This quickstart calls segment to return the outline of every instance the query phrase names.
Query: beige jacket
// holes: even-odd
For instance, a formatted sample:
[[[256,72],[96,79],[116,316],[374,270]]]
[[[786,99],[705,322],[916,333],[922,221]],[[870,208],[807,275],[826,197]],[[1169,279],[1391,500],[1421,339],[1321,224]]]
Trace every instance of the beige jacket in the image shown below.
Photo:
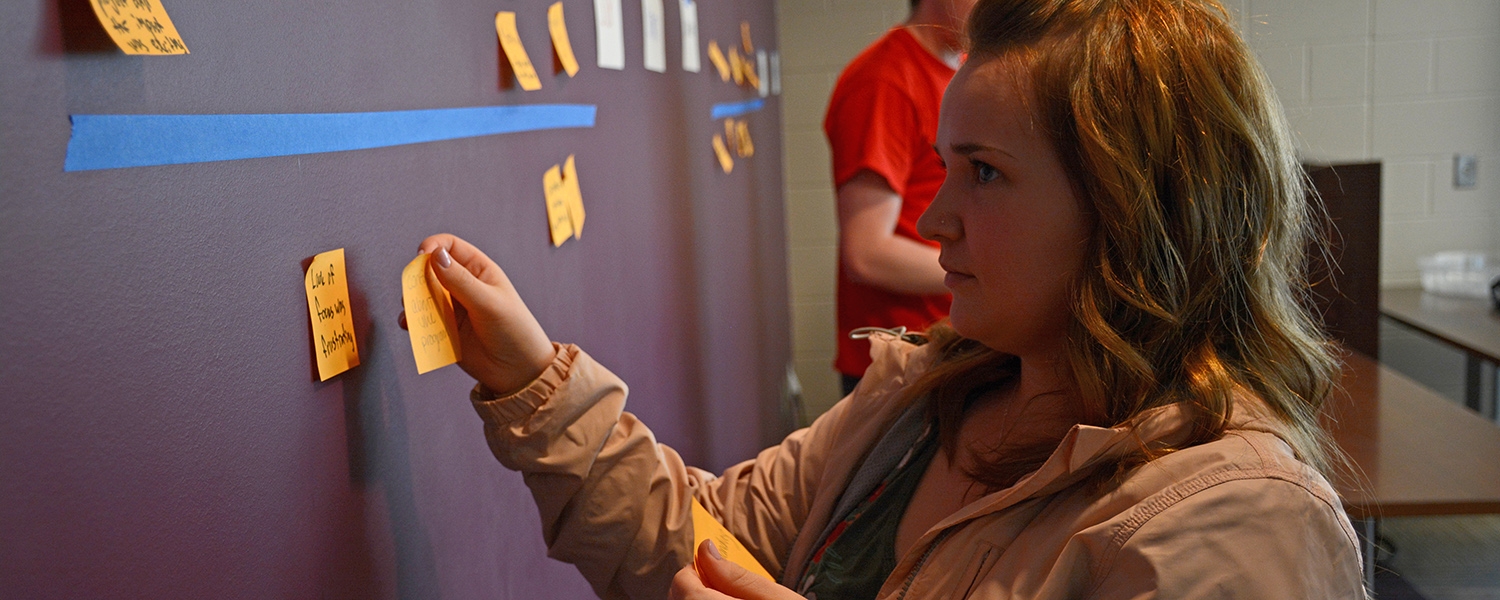
[[[1114,486],[1078,485],[1093,467],[1138,448],[1139,441],[1180,435],[1184,418],[1178,406],[1167,406],[1139,416],[1132,430],[1076,426],[1038,471],[1006,490],[990,494],[934,526],[900,561],[878,596],[883,599],[976,598],[1364,598],[1355,534],[1336,494],[1320,475],[1296,459],[1270,419],[1256,417],[1254,407],[1242,404],[1229,431],[1220,440],[1172,453],[1135,469]],[[807,427],[719,476],[688,466],[624,408],[628,389],[623,382],[576,347],[560,345],[557,359],[538,381],[513,396],[495,399],[477,387],[472,397],[494,454],[504,466],[522,472],[539,508],[550,556],[575,564],[602,598],[664,598],[673,574],[693,558],[690,499],[695,496],[787,586],[797,582],[842,492],[868,451],[905,408],[897,392],[930,365],[930,353],[889,336],[872,337],[874,362],[858,390]]]

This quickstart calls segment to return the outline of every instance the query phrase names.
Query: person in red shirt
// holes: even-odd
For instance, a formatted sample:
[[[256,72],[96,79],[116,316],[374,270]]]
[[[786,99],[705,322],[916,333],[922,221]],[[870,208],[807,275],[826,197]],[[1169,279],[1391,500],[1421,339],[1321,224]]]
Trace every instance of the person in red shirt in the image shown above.
[[[960,62],[965,21],[976,0],[914,0],[910,17],[862,52],[842,73],[831,96],[824,127],[831,148],[840,232],[837,301],[838,345],[834,368],[841,374],[844,394],[848,395],[871,362],[868,341],[849,337],[853,331],[861,327],[906,328],[920,332],[947,315],[951,299],[943,283],[944,271],[939,267],[937,243],[919,238],[914,225],[941,186],[946,171],[933,148],[942,95]]]

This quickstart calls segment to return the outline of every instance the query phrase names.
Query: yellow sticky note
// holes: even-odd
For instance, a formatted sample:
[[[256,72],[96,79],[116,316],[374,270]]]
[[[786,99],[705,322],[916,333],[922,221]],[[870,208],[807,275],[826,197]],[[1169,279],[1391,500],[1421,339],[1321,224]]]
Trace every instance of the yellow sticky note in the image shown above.
[[[90,3],[97,18],[119,48],[128,55],[173,55],[189,53],[174,25],[159,0],[91,0]]]
[[[447,291],[437,280],[429,265],[430,254],[420,254],[402,270],[403,301],[409,334],[419,375],[454,363],[461,359],[461,354],[457,341],[458,337],[457,326],[451,299]]]
[[[753,54],[754,50],[751,40],[750,24],[746,21],[742,21],[740,28],[742,45],[743,50],[746,56]]]
[[[711,539],[722,557],[770,580],[775,581],[769,573],[740,541],[711,515],[697,500],[693,498],[692,503],[695,559],[697,548],[706,540]],[[695,570],[702,572],[695,563]]]
[[[754,148],[748,127],[748,123],[744,120],[739,120],[736,125],[736,134],[735,138],[737,148],[736,152],[738,156],[747,158],[754,156]]]
[[[737,47],[731,47],[729,57],[730,69],[733,79],[737,85],[743,85],[745,79],[744,68],[739,51]]]
[[[563,190],[572,227],[574,239],[580,238],[586,215],[581,196],[581,189],[577,177],[574,155],[570,155],[563,166]]]
[[[555,165],[546,171],[543,182],[547,216],[550,230],[550,237],[554,247],[559,246],[574,234],[566,187],[562,179],[560,168]]]
[[[710,41],[708,47],[708,56],[716,68],[720,76],[722,81],[726,82],[730,80],[731,74],[731,68],[716,41]]]
[[[305,276],[305,286],[312,328],[315,354],[320,380],[325,381],[334,376],[360,364],[345,273],[345,250],[341,248],[315,255]]]
[[[712,140],[713,149],[717,157],[722,170],[726,173],[732,172],[734,165],[733,160],[721,136],[715,133]]]
[[[552,39],[553,49],[558,60],[569,77],[575,76],[579,69],[578,63],[572,49],[565,22],[562,1],[552,3],[548,11],[548,21]]]
[[[516,26],[516,17],[514,12],[503,11],[497,13],[495,20],[496,29],[500,44],[513,73],[523,90],[533,91],[541,88],[541,82],[519,38]]]

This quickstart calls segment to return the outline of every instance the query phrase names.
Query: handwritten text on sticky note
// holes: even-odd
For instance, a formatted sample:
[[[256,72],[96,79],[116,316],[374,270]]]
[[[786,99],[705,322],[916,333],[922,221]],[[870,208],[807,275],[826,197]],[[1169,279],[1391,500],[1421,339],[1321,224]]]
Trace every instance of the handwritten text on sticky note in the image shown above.
[[[419,375],[457,362],[461,357],[458,341],[457,326],[451,299],[446,289],[438,282],[429,265],[430,254],[419,254],[402,271],[403,302],[409,334]]]
[[[562,2],[558,1],[550,6],[548,12],[548,21],[553,47],[553,51],[562,68],[570,77],[575,76],[580,68],[573,51],[565,22]]]
[[[549,222],[550,238],[554,247],[559,246],[573,234],[572,220],[568,208],[568,201],[560,167],[554,165],[545,172],[543,183],[547,217]]]
[[[705,540],[712,539],[722,557],[741,566],[754,573],[774,581],[766,569],[759,563],[745,546],[707,511],[697,499],[692,499],[692,506],[694,533],[694,549],[696,558],[696,550]],[[695,563],[695,569],[702,572]]]
[[[497,33],[502,50],[514,74],[522,89],[528,91],[533,91],[541,88],[541,82],[520,40],[516,26],[516,16],[514,12],[504,11],[496,13],[495,24]]]
[[[128,55],[172,55],[189,53],[169,16],[158,0],[91,0],[91,4],[97,18],[119,48]]]
[[[325,381],[334,376],[360,364],[351,311],[345,267],[345,250],[341,248],[316,255],[305,275],[305,285],[317,365],[320,380]]]

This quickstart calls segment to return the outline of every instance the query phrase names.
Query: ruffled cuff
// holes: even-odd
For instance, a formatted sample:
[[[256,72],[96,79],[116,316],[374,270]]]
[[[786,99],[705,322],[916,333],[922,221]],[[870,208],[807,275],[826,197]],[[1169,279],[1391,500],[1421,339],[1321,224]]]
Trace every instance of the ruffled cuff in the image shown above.
[[[529,417],[545,404],[568,377],[579,351],[576,345],[553,342],[555,358],[539,377],[516,393],[503,397],[496,397],[495,393],[479,382],[471,391],[470,398],[475,410],[486,423],[498,426],[503,426]]]

